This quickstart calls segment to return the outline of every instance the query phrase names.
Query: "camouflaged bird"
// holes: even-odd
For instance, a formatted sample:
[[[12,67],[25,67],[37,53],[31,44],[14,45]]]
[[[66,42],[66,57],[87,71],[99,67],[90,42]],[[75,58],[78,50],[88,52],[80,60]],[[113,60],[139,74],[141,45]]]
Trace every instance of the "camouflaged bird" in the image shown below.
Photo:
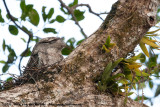
[[[64,58],[63,57],[61,53],[61,50],[67,45],[63,42],[62,38],[50,37],[42,39],[34,46],[32,53],[28,62],[26,68],[38,68],[42,66],[47,66],[55,64],[55,63],[60,61]]]

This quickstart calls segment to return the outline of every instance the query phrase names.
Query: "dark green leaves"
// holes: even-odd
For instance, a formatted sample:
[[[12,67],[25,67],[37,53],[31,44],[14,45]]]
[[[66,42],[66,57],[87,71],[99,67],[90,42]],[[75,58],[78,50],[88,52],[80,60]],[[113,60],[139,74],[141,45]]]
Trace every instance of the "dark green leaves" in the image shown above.
[[[9,68],[10,67],[9,64],[6,63],[3,67],[2,70],[3,73],[5,73]]]
[[[26,7],[25,0],[21,0],[20,7],[22,11],[25,11]]]
[[[51,8],[49,11],[48,15],[47,16],[49,20],[52,16],[54,12],[54,8]]]
[[[9,32],[14,35],[17,35],[18,34],[18,30],[16,26],[12,25],[9,25]]]
[[[22,29],[29,34],[32,34],[32,32],[31,32],[24,26],[22,26]]]
[[[0,10],[0,22],[2,22],[3,24],[4,20],[1,14],[1,8]]]
[[[71,38],[66,42],[67,44],[67,46],[62,50],[62,54],[65,55],[69,55],[75,48],[74,43],[75,45],[76,40],[75,42],[75,38]]]
[[[61,16],[59,14],[56,18],[56,21],[60,23],[63,23],[65,20],[66,19]]]
[[[78,0],[74,0],[74,2],[69,4],[69,7],[71,7],[78,4]]]
[[[20,4],[20,5],[22,12],[21,19],[25,21],[26,17],[29,17],[30,24],[31,23],[36,26],[39,24],[39,20],[40,20],[38,12],[34,9],[33,10],[33,5],[29,4],[27,5],[25,4],[25,0],[22,0]]]
[[[4,65],[2,69],[3,74],[4,73],[9,69],[10,65],[14,63],[14,62],[17,58],[15,51],[9,46],[7,45],[4,46],[8,49],[9,55],[8,56],[8,60],[7,61],[3,61],[3,59],[0,63],[3,63]]]
[[[51,33],[56,34],[57,33],[55,29],[53,28],[45,28],[42,30],[46,33]]]
[[[3,40],[3,44],[2,45],[3,51],[5,51],[6,45],[4,38]]]
[[[39,24],[39,16],[38,12],[34,9],[31,10],[31,12],[30,10],[28,15],[31,23],[36,26]]]
[[[31,55],[31,52],[29,47],[27,50],[26,48],[26,50],[22,52],[20,56],[26,57]]]
[[[42,15],[44,22],[46,21],[47,17],[46,13],[45,12],[46,7],[44,5],[42,8]]]
[[[84,19],[84,12],[77,9],[77,10],[74,11],[74,14],[78,22],[79,21],[80,21]]]
[[[54,13],[54,8],[51,8],[48,13],[47,15],[45,11],[46,7],[44,5],[42,8],[42,16],[45,23],[46,19],[50,19]]]
[[[0,63],[5,64],[6,62],[4,60],[0,60]]]
[[[146,61],[146,56],[143,54],[141,54],[140,58],[140,62],[143,63]]]
[[[49,10],[48,14],[45,12],[46,7],[44,6],[42,7],[42,15],[44,22],[46,22],[47,18],[49,22],[51,24],[51,23],[54,23],[56,21],[60,23],[63,23],[66,19],[60,15],[59,15],[55,19],[51,19],[52,16],[54,14],[54,8],[52,8]],[[53,32],[53,30],[52,31],[49,31],[49,32]],[[50,18],[51,20],[49,20]],[[51,29],[50,29],[51,30]],[[48,32],[48,31],[47,32]]]
[[[159,94],[160,96],[160,86],[159,84],[156,90],[155,96],[156,98]]]
[[[55,22],[57,20],[53,19],[49,21],[50,24]]]

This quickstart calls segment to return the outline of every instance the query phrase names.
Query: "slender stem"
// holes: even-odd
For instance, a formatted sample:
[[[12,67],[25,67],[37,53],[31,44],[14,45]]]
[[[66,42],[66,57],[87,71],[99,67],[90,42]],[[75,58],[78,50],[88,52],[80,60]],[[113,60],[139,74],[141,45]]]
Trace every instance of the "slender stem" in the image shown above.
[[[57,0],[61,3],[62,7],[65,7],[72,16],[73,20],[74,20],[76,25],[80,28],[81,31],[84,36],[84,38],[87,38],[87,36],[84,31],[82,27],[81,27],[74,14],[74,10],[66,5],[65,4],[62,0]]]
[[[29,32],[28,32],[18,25],[15,21],[9,10],[5,1],[6,0],[3,0],[4,5],[6,9],[8,15],[12,22],[21,30],[25,33],[29,35],[30,38],[33,37],[33,34]]]
[[[5,1],[6,0],[3,0],[4,5],[6,9],[8,15],[11,20],[16,26],[18,28],[28,35],[29,37],[25,51],[26,50],[28,50],[30,41],[33,36],[33,34],[32,33],[25,30],[15,22],[15,21],[9,10]],[[22,75],[21,66],[21,62],[24,57],[25,56],[21,56],[20,61],[18,66],[20,73],[20,75]]]

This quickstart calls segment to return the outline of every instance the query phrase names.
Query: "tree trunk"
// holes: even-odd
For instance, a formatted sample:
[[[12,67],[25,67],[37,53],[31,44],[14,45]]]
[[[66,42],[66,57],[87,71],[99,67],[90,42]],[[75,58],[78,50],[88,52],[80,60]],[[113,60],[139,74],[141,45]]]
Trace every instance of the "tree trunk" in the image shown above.
[[[126,57],[128,53],[132,52],[137,45],[141,39],[149,29],[151,27],[156,24],[156,17],[157,9],[159,4],[159,0],[120,0],[114,4],[111,11],[107,17],[98,30],[84,41],[65,59],[59,63],[58,68],[59,73],[55,73],[54,75],[49,75],[56,69],[53,67],[49,67],[43,72],[49,72],[44,74],[40,81],[36,82],[36,84],[23,84],[25,85],[15,87],[9,90],[4,91],[0,93],[0,102],[2,106],[7,105],[15,105],[19,106],[23,104],[38,105],[63,106],[91,106],[89,107],[99,106],[112,107],[110,106],[119,107],[123,106],[125,97],[121,96],[114,96],[108,93],[100,92],[97,89],[97,84],[92,81],[102,73],[109,62],[111,61],[113,62],[120,58]],[[102,50],[102,46],[105,42],[108,36],[112,37],[111,38],[111,42],[116,44],[109,53],[103,52]],[[131,107],[146,106],[130,99],[128,99],[125,106]]]

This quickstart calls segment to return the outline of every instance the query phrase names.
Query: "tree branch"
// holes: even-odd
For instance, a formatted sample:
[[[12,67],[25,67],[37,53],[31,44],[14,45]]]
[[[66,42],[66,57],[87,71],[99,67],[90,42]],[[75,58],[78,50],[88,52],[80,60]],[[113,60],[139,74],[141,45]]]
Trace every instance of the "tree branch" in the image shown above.
[[[13,18],[13,17],[10,12],[6,4],[5,0],[3,0],[4,5],[6,9],[8,15],[12,22],[20,29],[25,33],[29,35],[30,38],[33,37],[33,34],[28,32],[18,25]]]
[[[57,0],[62,4],[60,5],[68,10],[68,11],[72,16],[73,20],[74,20],[76,25],[80,28],[81,31],[84,36],[84,38],[87,38],[87,36],[84,31],[82,27],[81,27],[74,14],[74,10],[66,5],[65,4],[62,0]]]
[[[21,77],[22,75],[21,64],[22,60],[27,52],[28,52],[29,46],[29,45],[31,38],[28,38],[27,44],[26,48],[22,54],[24,53],[24,55],[21,55],[20,60],[18,67],[20,72]]]
[[[15,22],[15,21],[9,10],[5,1],[6,0],[3,0],[4,5],[6,9],[8,15],[11,20],[16,26],[18,28],[28,35],[29,36],[26,48],[25,50],[28,50],[30,41],[33,36],[33,34],[32,33],[25,30]],[[18,66],[20,73],[20,75],[22,75],[21,66],[21,62],[24,56],[21,56],[20,61]]]
[[[107,12],[101,13],[97,13],[92,10],[89,4],[78,4],[72,7],[74,8],[74,9],[80,6],[86,6],[89,10],[89,12],[97,16],[102,20],[104,21],[104,19],[99,15],[105,14],[109,14]]]

